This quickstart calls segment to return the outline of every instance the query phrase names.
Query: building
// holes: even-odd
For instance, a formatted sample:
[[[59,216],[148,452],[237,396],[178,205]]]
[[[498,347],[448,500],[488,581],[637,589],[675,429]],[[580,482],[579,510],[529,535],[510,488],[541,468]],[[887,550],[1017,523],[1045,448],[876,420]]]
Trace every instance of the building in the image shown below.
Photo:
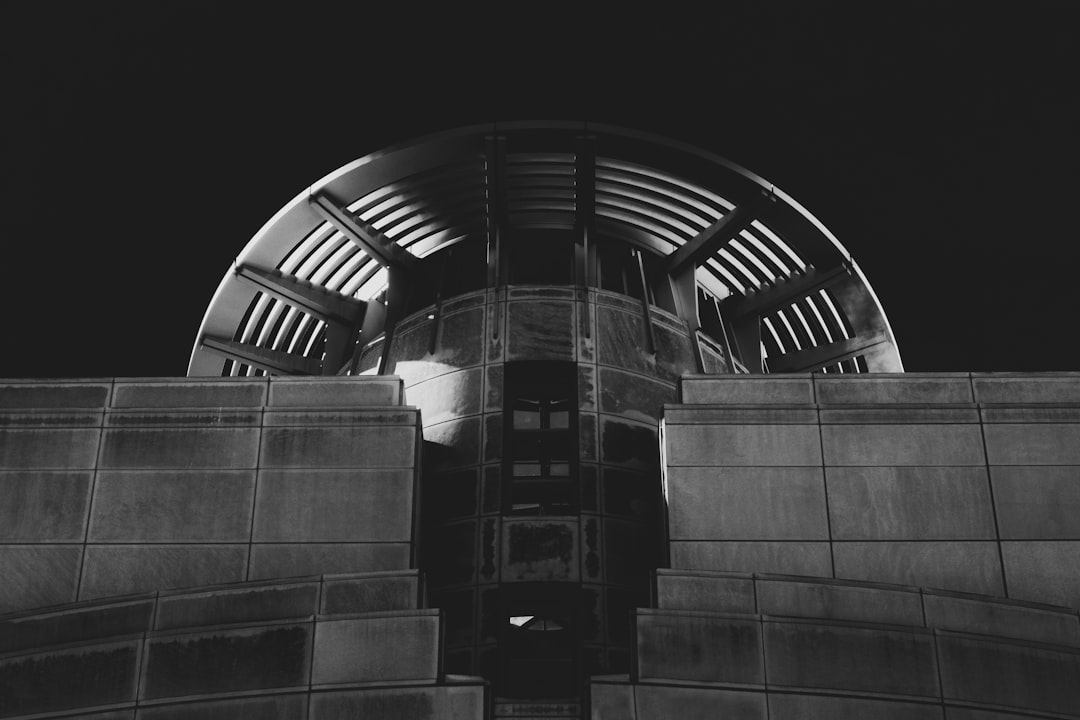
[[[687,146],[614,128],[565,123],[521,123],[452,131],[361,158],[313,185],[272,218],[242,252],[213,297],[193,349],[188,378],[5,382],[0,387],[0,572],[0,717],[184,718],[551,717],[927,718],[977,720],[1080,716],[1080,489],[1080,375],[905,374],[887,318],[866,279],[838,241],[792,198],[740,167]]]

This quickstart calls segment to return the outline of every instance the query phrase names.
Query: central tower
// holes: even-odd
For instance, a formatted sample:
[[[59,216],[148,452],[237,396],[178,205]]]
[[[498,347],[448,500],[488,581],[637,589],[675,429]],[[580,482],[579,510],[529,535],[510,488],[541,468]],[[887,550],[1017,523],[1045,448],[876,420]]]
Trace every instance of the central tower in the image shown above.
[[[574,123],[513,123],[462,129],[416,141],[351,163],[315,184],[279,212],[252,240],[223,281],[205,317],[191,360],[189,375],[392,374],[403,378],[407,402],[421,409],[425,443],[416,566],[425,572],[429,602],[444,611],[447,672],[488,677],[497,697],[525,699],[576,698],[588,676],[628,671],[631,608],[650,605],[649,573],[667,564],[658,428],[664,404],[676,402],[677,379],[685,373],[858,372],[902,370],[891,332],[875,297],[849,255],[816,219],[772,185],[725,160],[683,145],[628,131]]]

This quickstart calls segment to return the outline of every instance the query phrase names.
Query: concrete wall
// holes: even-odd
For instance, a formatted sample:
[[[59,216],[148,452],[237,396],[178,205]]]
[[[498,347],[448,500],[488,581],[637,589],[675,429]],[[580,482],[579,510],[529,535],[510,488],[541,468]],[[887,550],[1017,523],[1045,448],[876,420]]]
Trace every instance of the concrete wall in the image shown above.
[[[418,410],[403,406],[401,380],[387,377],[338,379],[256,378],[4,382],[0,389],[0,612],[144,591],[320,573],[405,569],[414,566],[414,526],[420,433]]]
[[[291,581],[259,582],[175,592],[144,593],[117,601],[85,602],[47,613],[25,613],[0,619],[0,718],[40,717],[39,712],[71,716],[133,720],[205,718],[308,718],[397,717],[474,720],[484,717],[484,686],[478,678],[446,679],[441,667],[441,625],[438,611],[422,609],[420,577],[416,571],[298,578]]]
[[[985,594],[1077,607],[1080,601],[1080,374],[909,374],[836,377],[823,375],[683,377],[681,403],[665,408],[665,454],[671,567],[678,569],[778,573],[894,583]]]
[[[656,609],[640,609],[634,619],[635,659],[629,676],[594,679],[591,685],[592,718],[609,718],[734,717],[763,719],[849,718],[1002,720],[1023,717],[1080,717],[1080,620],[1076,611],[1010,600],[889,585],[787,576],[662,570],[657,572]]]

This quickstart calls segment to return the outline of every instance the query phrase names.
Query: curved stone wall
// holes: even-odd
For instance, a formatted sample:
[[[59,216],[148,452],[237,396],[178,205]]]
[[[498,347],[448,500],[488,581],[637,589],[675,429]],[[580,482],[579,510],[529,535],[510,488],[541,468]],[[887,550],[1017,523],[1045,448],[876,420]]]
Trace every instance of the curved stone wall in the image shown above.
[[[639,609],[634,620],[636,647],[634,667],[627,678],[595,678],[590,687],[593,719],[621,718],[720,717],[727,713],[747,719],[848,718],[1001,720],[1022,717],[1080,717],[1080,619],[1073,609],[916,588],[788,576],[657,571],[656,609]]]
[[[439,612],[422,608],[422,587],[417,571],[309,577],[262,583],[247,583],[184,591],[151,593],[0,617],[0,718],[57,717],[148,719],[219,718],[340,718],[378,716],[484,718],[484,686],[479,678],[446,678],[441,666],[441,633]]]

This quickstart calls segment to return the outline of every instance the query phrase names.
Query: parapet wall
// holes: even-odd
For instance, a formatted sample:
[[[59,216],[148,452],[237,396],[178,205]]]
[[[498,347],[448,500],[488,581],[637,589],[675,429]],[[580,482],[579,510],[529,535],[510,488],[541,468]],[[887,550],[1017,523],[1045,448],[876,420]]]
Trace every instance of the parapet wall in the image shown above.
[[[822,375],[686,376],[681,381],[681,404],[665,406],[664,426],[671,569],[775,573],[911,585],[1080,607],[1080,374],[907,374],[835,377]]]
[[[325,573],[403,570],[415,566],[415,522],[421,436],[417,409],[403,406],[402,383],[395,377],[333,378],[252,378],[52,381],[7,381],[0,388],[0,612],[145,591]]]
[[[78,603],[46,613],[24,613],[0,618],[0,717],[74,717],[102,720],[181,720],[199,718],[264,718],[437,717],[479,720],[484,716],[484,684],[480,678],[446,678],[441,665],[442,635],[439,611],[422,607],[422,585],[417,571],[296,578],[292,580],[207,587],[192,591],[156,592],[105,601]]]

